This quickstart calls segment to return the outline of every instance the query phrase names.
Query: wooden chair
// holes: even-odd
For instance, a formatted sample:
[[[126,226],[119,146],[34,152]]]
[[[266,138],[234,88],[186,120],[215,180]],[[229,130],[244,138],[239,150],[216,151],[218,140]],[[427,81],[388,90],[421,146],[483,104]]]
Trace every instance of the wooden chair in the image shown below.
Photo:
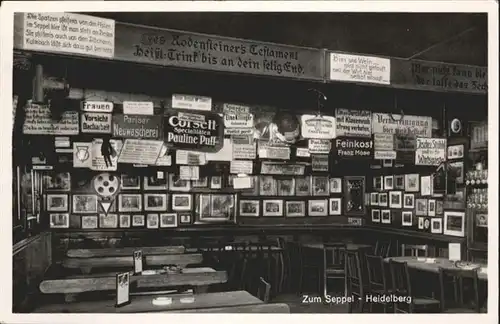
[[[393,292],[388,286],[386,278],[386,271],[383,257],[371,255],[365,255],[368,271],[368,287],[371,295],[376,296],[386,296]],[[382,303],[383,307],[384,313],[387,313],[390,305],[387,303]],[[374,307],[377,303],[370,303],[370,312],[373,313]]]
[[[321,255],[317,254],[318,249],[305,248],[299,244],[299,267],[300,271],[299,280],[299,294],[302,294],[304,291],[304,281],[305,277],[317,277],[318,288],[317,292],[321,291],[323,287],[321,287],[321,280],[323,268],[321,264]]]
[[[363,312],[365,305],[365,298],[367,290],[364,282],[361,270],[361,265],[358,253],[354,251],[345,250],[346,266],[346,290],[347,296],[353,296],[356,301],[358,298],[358,311]],[[353,303],[348,303],[348,312],[352,313],[353,308]]]
[[[410,273],[406,262],[398,262],[390,259],[389,263],[392,282],[392,287],[394,295],[401,298],[406,298],[405,301],[394,303],[394,313],[414,313],[423,311],[427,313],[431,311],[438,312],[440,309],[440,302],[436,299],[425,297],[413,297]]]
[[[409,256],[420,257],[418,256],[428,257],[429,255],[429,249],[428,245],[420,245],[402,244],[401,247],[401,251],[402,255],[400,256]]]
[[[439,273],[441,292],[441,311],[444,313],[480,313],[480,308],[477,269],[472,270],[440,268]],[[470,291],[466,291],[468,287]]]
[[[387,241],[389,242],[385,242],[381,243],[378,252],[377,256],[378,255],[384,258],[386,258],[390,256],[391,246],[391,241]]]
[[[271,285],[265,281],[261,276],[259,279],[259,286],[257,292],[257,297],[263,301],[264,303],[268,303],[270,298]]]
[[[326,296],[328,293],[327,285],[328,279],[339,280],[344,281],[344,287],[345,285],[345,263],[344,254],[346,247],[345,243],[324,243],[323,256],[323,296]]]

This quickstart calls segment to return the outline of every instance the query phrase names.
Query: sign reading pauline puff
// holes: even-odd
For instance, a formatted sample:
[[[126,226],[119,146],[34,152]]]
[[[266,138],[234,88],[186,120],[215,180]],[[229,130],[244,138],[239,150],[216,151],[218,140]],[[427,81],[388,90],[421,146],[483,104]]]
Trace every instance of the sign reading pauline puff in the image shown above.
[[[224,123],[222,119],[217,113],[204,111],[189,111],[176,109],[174,110],[169,110],[165,113],[164,132],[164,140],[167,145],[173,146],[177,149],[181,149],[206,152],[217,152],[223,147],[224,127]]]

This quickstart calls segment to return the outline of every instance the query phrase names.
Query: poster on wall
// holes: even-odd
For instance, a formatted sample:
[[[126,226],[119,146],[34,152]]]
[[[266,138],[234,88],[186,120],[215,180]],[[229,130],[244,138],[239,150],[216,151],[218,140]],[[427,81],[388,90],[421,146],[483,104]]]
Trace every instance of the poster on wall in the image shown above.
[[[67,111],[63,113],[59,121],[55,121],[51,119],[51,114],[50,107],[46,105],[41,105],[30,103],[28,103],[25,108],[25,119],[23,127],[23,133],[31,135],[75,135],[79,134],[79,114],[75,111]]]
[[[163,141],[151,140],[126,139],[121,150],[118,160],[119,163],[144,164],[142,165],[156,165],[159,156],[161,151],[164,146]]]
[[[177,110],[169,110],[165,112],[165,123],[164,138],[166,145],[181,149],[206,152],[216,152],[220,151],[224,144],[224,126],[222,118],[218,114],[213,112],[198,111],[194,112]]]
[[[324,139],[332,139],[336,137],[336,124],[335,117],[328,116],[310,115],[301,115],[301,134],[303,138]]]
[[[81,113],[81,133],[111,133],[112,115],[108,113]]]
[[[391,63],[390,59],[377,57],[356,55],[336,53],[330,53],[330,71],[329,80],[344,81],[381,84],[390,84],[391,68]]]
[[[145,139],[160,139],[162,132],[162,116],[131,115],[113,115],[113,137]]]
[[[335,151],[337,156],[341,158],[373,158],[373,139],[364,139],[356,137],[340,137],[335,139]]]
[[[268,141],[262,140],[258,142],[258,154],[260,158],[271,159],[288,160],[290,159],[291,151],[290,147],[286,146],[274,146],[270,145]]]
[[[92,168],[92,159],[91,155],[92,151],[92,142],[73,142],[73,168]]]
[[[416,142],[415,161],[415,165],[439,166],[443,162],[446,160],[447,148],[447,140],[443,138],[417,138]]]
[[[103,139],[98,139],[92,140],[91,157],[91,169],[97,171],[116,171],[117,167],[118,157],[120,154],[123,144],[121,140],[110,140],[110,143],[114,151],[109,157],[109,159],[105,158],[102,153],[102,149]]]
[[[224,120],[224,125],[226,128],[238,128],[249,129],[253,128],[254,124],[254,116],[250,111],[250,107],[246,106],[233,104],[229,104],[225,103],[223,106]]]
[[[232,136],[231,138],[233,150],[233,159],[247,159],[251,160],[256,159],[257,155],[257,146],[252,136]]]
[[[22,48],[26,50],[49,52],[66,53],[99,57],[111,58],[114,56],[115,36],[115,24],[114,20],[101,18],[85,15],[62,12],[30,12],[28,13],[22,13]]]
[[[430,138],[432,135],[432,117],[420,116],[404,115],[384,113],[372,113],[372,130],[374,134],[388,134]]]
[[[336,109],[336,115],[335,113],[336,123],[336,136],[352,136],[367,137],[371,137],[372,131],[372,117],[370,111],[359,110],[341,109]]]
[[[193,110],[207,111],[211,111],[212,107],[212,99],[209,97],[198,96],[194,95],[178,94],[172,94],[172,108],[178,109]]]
[[[374,134],[374,149],[377,151],[393,151],[395,146],[395,142],[394,135],[390,134]]]
[[[154,113],[154,106],[153,102],[149,101],[123,101],[123,113],[126,115],[153,115]]]
[[[308,143],[308,147],[309,153],[322,154],[329,154],[331,149],[332,144],[330,140],[314,139],[309,139]]]

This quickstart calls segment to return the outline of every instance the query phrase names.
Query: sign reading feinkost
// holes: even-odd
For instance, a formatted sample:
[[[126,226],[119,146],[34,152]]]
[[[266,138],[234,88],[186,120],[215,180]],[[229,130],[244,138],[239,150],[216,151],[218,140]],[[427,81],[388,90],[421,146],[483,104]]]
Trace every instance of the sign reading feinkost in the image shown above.
[[[357,137],[339,137],[335,139],[335,149],[338,157],[343,158],[369,158],[373,157],[373,139],[364,139]]]
[[[161,134],[162,124],[162,116],[136,115],[113,115],[113,136],[116,137],[128,138],[147,139],[159,139]]]
[[[222,119],[218,114],[213,112],[199,111],[194,112],[176,109],[166,111],[165,116],[165,128],[164,137],[165,141],[168,146],[173,146],[177,149],[182,149],[206,152],[217,152],[223,147],[224,131],[224,124]]]

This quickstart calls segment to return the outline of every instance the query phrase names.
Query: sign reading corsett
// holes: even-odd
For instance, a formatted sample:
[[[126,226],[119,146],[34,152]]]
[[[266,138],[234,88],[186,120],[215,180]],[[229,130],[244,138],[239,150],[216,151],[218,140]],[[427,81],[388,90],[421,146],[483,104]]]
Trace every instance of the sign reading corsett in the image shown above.
[[[164,138],[167,145],[174,146],[178,149],[183,149],[207,152],[217,152],[223,147],[224,125],[222,118],[217,113],[201,111],[194,112],[189,110],[189,115],[186,115],[186,111],[176,109],[165,112],[165,127]]]

